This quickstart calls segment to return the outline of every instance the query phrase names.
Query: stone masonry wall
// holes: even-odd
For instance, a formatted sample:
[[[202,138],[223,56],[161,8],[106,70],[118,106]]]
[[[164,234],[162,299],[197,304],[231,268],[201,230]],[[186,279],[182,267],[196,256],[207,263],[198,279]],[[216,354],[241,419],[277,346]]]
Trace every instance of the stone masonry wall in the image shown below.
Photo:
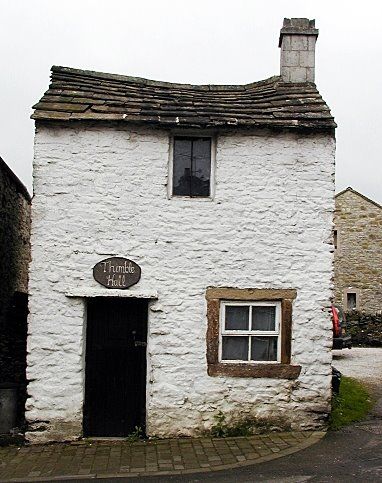
[[[358,299],[358,310],[365,313],[374,314],[382,309],[382,208],[363,197],[355,191],[349,189],[336,197],[335,227],[337,231],[338,247],[335,253],[335,299],[336,303],[346,308],[346,301],[345,290],[350,289],[356,291]]]
[[[30,227],[30,203],[29,196],[23,195],[24,187],[20,189],[17,182],[15,181],[16,177],[0,158],[0,194],[1,198],[0,211],[0,255],[2,262],[0,265],[0,303],[2,307],[4,303],[15,291],[27,293],[28,285],[28,267],[30,259],[30,249],[29,245]]]
[[[124,256],[137,262],[142,268],[142,279],[129,291],[139,293],[158,291],[158,300],[150,303],[148,331],[147,433],[160,436],[195,435],[211,427],[219,409],[229,418],[248,415],[263,418],[297,429],[322,428],[330,405],[332,331],[329,310],[332,291],[332,214],[334,206],[334,139],[328,135],[257,132],[220,134],[216,141],[216,192],[213,200],[167,198],[169,132],[127,127],[72,126],[48,127],[38,124],[35,144],[32,249],[28,359],[29,395],[26,411],[31,430],[26,435],[33,442],[81,437],[84,384],[85,299],[65,296],[67,292],[83,289],[89,293],[103,289],[92,277],[92,267],[103,258],[115,255]],[[298,294],[293,307],[292,363],[302,365],[301,375],[296,381],[208,376],[206,360],[206,290],[208,286],[295,288]]]
[[[280,70],[282,78],[285,82],[314,82],[315,72],[315,48],[316,38],[315,36],[293,35],[284,35],[282,40],[280,62]]]
[[[25,347],[24,353],[20,355],[20,351],[15,349],[15,345],[23,344],[25,346],[26,340],[26,328],[22,340],[14,335],[21,328],[15,325],[19,323],[11,317],[13,306],[17,302],[15,298],[15,292],[27,293],[28,283],[28,266],[30,259],[30,247],[29,243],[30,231],[30,199],[25,187],[19,181],[0,157],[0,299],[0,383],[25,381]]]

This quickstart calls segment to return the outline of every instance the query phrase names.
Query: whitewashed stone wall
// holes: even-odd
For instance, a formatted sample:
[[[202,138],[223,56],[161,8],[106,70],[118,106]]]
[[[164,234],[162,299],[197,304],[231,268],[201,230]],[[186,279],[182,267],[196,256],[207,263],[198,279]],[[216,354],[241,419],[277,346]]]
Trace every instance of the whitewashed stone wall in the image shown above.
[[[158,291],[158,300],[151,303],[149,314],[147,408],[147,430],[150,435],[195,435],[211,426],[219,409],[229,418],[251,415],[300,429],[321,428],[329,408],[331,373],[331,324],[328,312],[332,290],[332,215],[334,203],[334,139],[327,134],[311,135],[260,132],[218,135],[216,150],[216,191],[214,200],[167,199],[169,134],[164,131],[125,127],[50,127],[38,126],[35,147],[30,300],[28,375],[30,380],[27,416],[31,430],[28,435],[31,441],[70,439],[81,436],[84,375],[84,303],[82,298],[68,298],[65,293],[75,290],[104,290],[92,277],[92,267],[103,257],[118,255],[132,259],[142,267],[142,280],[129,290],[139,293]],[[295,288],[298,294],[293,309],[292,363],[303,365],[301,375],[297,381],[265,379],[208,377],[206,369],[206,309],[205,292],[207,286]]]

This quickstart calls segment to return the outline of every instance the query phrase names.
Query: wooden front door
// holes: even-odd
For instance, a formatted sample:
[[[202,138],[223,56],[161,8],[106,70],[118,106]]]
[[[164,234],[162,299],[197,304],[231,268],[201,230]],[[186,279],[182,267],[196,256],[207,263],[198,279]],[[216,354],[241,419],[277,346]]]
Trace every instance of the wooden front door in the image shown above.
[[[147,300],[112,298],[89,298],[87,308],[87,325],[85,371],[84,435],[85,436],[126,436],[132,433],[138,427],[145,431],[146,369],[146,349],[148,304]]]

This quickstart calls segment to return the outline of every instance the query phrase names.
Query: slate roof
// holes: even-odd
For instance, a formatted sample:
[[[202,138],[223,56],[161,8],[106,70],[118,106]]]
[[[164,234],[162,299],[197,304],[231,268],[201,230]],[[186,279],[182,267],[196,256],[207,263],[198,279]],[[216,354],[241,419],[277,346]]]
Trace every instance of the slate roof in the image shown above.
[[[161,82],[138,78],[62,67],[52,66],[51,84],[39,102],[33,107],[35,110],[31,117],[36,120],[53,121],[83,120],[102,121],[117,121],[173,127],[202,128],[227,127],[257,127],[302,128],[332,130],[336,125],[328,107],[313,83],[284,83],[278,75],[262,81],[244,85],[192,85]]]

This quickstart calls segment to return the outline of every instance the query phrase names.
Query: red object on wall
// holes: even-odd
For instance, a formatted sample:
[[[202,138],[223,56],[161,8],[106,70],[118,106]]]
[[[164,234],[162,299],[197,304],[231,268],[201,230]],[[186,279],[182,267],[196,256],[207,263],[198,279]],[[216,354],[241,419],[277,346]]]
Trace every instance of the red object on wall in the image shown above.
[[[334,337],[336,337],[340,336],[341,330],[340,322],[339,319],[338,312],[335,306],[332,305],[331,310],[332,308],[332,317],[333,327]]]

